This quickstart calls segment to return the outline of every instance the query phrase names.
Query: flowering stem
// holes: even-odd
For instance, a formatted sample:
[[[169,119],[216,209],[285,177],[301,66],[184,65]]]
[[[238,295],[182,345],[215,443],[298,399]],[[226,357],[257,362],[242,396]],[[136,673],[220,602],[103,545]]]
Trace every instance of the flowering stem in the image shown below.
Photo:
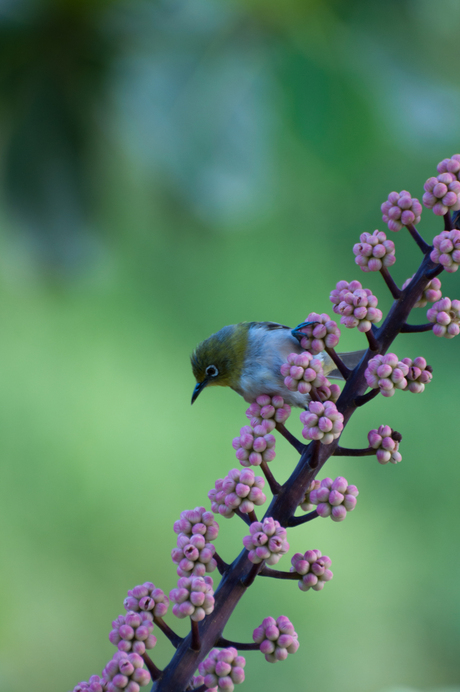
[[[444,215],[444,230],[449,231],[453,230],[454,228],[454,224],[450,214],[450,211],[447,211]]]
[[[375,388],[366,393],[366,394],[356,397],[355,401],[355,405],[358,407],[362,406],[370,401],[374,398],[380,393],[380,389],[379,388]]]
[[[415,333],[431,331],[433,327],[433,323],[428,323],[420,325],[410,325],[406,323],[401,327],[401,333]]]
[[[269,485],[271,491],[273,495],[277,495],[280,491],[281,485],[277,482],[268,466],[267,462],[264,459],[261,464],[261,468],[264,474]]]
[[[207,692],[208,688],[209,689],[207,685],[203,684],[197,688],[193,688],[193,691],[194,692]],[[188,687],[187,690],[192,689]]]
[[[334,456],[359,457],[375,455],[376,451],[373,447],[364,448],[357,449],[351,448],[346,448],[338,446],[334,452]]]
[[[289,572],[278,570],[272,569],[268,567],[265,567],[260,571],[259,576],[269,577],[278,579],[282,579],[297,580],[301,579],[301,575],[296,572]]]
[[[427,244],[421,236],[413,225],[414,224],[408,224],[406,227],[421,250],[425,255],[431,250],[431,246]]]
[[[300,453],[304,452],[305,445],[294,436],[290,432],[282,423],[276,423],[276,428],[285,439]]]
[[[250,521],[250,524],[258,521],[256,514],[254,510],[248,512],[248,517]]]
[[[244,513],[239,510],[239,508],[238,508],[234,510],[234,513],[238,516],[248,525],[252,524],[251,523],[251,521],[247,513]]]
[[[182,642],[184,640],[170,628],[161,617],[154,617],[154,622],[170,641],[176,649]]]
[[[401,295],[401,291],[393,279],[387,267],[383,267],[379,270],[386,283],[394,299],[398,299]]]
[[[325,349],[327,353],[331,358],[337,367],[337,368],[342,375],[346,381],[349,377],[351,372],[340,358],[333,347],[326,347]]]
[[[427,278],[431,280],[433,278],[437,276],[444,270],[444,266],[441,264],[436,264],[432,269],[427,272]]]
[[[190,646],[193,651],[200,651],[201,647],[201,643],[198,622],[191,620],[191,644]]]
[[[157,680],[162,676],[162,672],[153,662],[146,651],[142,656],[145,664],[151,675],[153,681]]]
[[[264,564],[264,560],[260,563],[256,564],[252,564],[252,566],[247,576],[243,582],[243,586],[246,588],[252,585],[261,568],[262,568]]]
[[[229,566],[220,556],[216,551],[213,556],[216,561],[218,570],[221,575],[223,575],[229,567]]]
[[[368,340],[370,350],[374,352],[378,352],[380,347],[378,342],[372,330],[373,329],[371,329],[366,332],[366,336]]]
[[[296,517],[291,517],[288,523],[288,527],[294,527],[310,521],[314,519],[319,516],[317,510],[313,510],[312,512]]]
[[[260,645],[256,643],[245,643],[235,642],[227,639],[223,637],[220,637],[215,646],[222,647],[233,647],[239,650],[259,650]]]

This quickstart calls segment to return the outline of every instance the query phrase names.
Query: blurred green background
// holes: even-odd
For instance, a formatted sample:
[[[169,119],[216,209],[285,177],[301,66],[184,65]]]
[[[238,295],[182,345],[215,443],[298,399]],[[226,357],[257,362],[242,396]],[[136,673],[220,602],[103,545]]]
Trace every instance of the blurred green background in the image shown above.
[[[237,463],[230,442],[245,422],[245,403],[231,391],[218,388],[205,392],[191,409],[192,376],[188,357],[196,343],[226,324],[244,320],[274,320],[295,326],[312,310],[330,312],[329,292],[337,280],[357,278],[376,291],[385,311],[391,302],[380,277],[358,272],[351,249],[361,232],[384,229],[379,206],[391,190],[409,189],[417,198],[439,160],[460,151],[458,45],[460,6],[459,0],[366,2],[362,0],[248,0],[52,1],[0,0],[1,253],[0,422],[0,690],[7,692],[67,690],[101,670],[114,652],[107,636],[128,589],[149,579],[168,592],[177,578],[169,555],[176,539],[171,527],[181,510],[208,503],[207,491]],[[367,430],[385,422],[403,433],[402,464],[384,468],[370,458],[330,460],[327,475],[344,475],[361,490],[357,509],[342,525],[322,520],[290,531],[291,553],[317,547],[333,559],[334,580],[320,593],[301,593],[295,584],[261,580],[247,593],[225,631],[228,638],[247,641],[264,616],[286,614],[294,621],[302,645],[297,655],[271,667],[259,652],[248,652],[245,689],[255,692],[285,689],[360,692],[396,688],[430,689],[459,683],[458,419],[459,343],[424,335],[402,335],[394,347],[400,357],[425,355],[436,373],[424,395],[376,399],[353,418],[342,439],[346,446],[365,446]],[[421,255],[406,233],[399,233],[393,275],[400,284],[415,271]],[[246,527],[236,519],[222,520],[217,549],[228,562],[239,552]],[[283,482],[297,461],[296,453],[281,439],[272,469]],[[428,240],[441,230],[440,220],[425,210],[419,227]],[[161,635],[152,658],[163,667],[173,652]],[[350,330],[342,336],[341,349],[363,348],[363,336]],[[457,274],[442,277],[445,295],[459,297]],[[290,428],[300,435],[300,424],[294,415]]]

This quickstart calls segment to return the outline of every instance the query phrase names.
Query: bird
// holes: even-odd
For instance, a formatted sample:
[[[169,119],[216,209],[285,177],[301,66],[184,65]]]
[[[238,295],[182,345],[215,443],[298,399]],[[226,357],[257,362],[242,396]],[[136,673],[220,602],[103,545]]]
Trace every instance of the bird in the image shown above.
[[[246,402],[252,403],[262,394],[282,396],[285,402],[292,406],[306,408],[310,399],[310,395],[291,391],[286,387],[280,369],[290,353],[301,353],[305,350],[300,346],[300,340],[305,334],[299,331],[313,322],[303,322],[293,329],[285,325],[273,322],[244,322],[224,327],[197,345],[191,356],[191,363],[196,382],[193,392],[191,403],[195,402],[200,393],[209,386],[228,386],[243,397]],[[322,361],[324,374],[333,379],[343,379],[332,358],[323,350],[316,357]],[[366,350],[338,354],[348,368],[352,369],[359,363]]]

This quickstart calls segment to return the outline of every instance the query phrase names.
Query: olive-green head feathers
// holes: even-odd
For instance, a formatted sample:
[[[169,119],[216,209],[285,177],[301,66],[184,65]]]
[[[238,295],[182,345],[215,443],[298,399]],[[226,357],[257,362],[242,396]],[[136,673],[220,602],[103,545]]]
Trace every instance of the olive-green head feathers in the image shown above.
[[[199,344],[194,351],[191,357],[192,370],[197,382],[192,398],[192,404],[204,388],[211,385],[237,387],[240,379],[244,361],[248,338],[248,330],[251,323],[241,323],[236,325],[228,325]]]

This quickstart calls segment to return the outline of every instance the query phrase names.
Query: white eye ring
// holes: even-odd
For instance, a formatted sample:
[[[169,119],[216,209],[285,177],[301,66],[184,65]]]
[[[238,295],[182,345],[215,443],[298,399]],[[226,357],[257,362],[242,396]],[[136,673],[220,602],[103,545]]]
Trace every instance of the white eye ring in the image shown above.
[[[219,373],[218,369],[215,365],[211,365],[206,368],[206,374],[207,376],[216,377]]]

